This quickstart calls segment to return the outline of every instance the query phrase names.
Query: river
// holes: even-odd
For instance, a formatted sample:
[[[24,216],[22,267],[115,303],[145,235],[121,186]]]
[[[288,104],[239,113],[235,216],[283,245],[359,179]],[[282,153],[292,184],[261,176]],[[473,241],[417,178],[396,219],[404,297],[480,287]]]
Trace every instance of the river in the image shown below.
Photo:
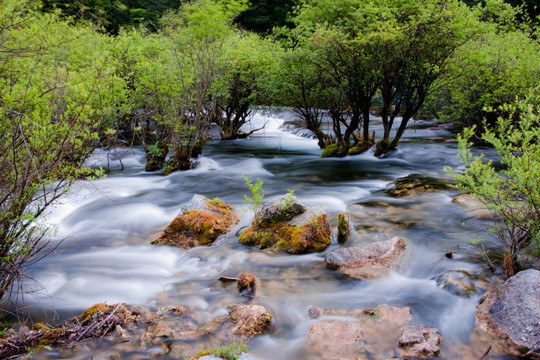
[[[312,320],[307,318],[307,311],[312,305],[324,309],[357,309],[385,304],[412,308],[413,322],[438,329],[442,338],[441,359],[480,359],[488,344],[475,339],[474,328],[476,307],[484,291],[480,287],[472,297],[457,296],[438,285],[436,278],[451,270],[463,270],[478,277],[485,273],[480,250],[470,242],[482,234],[489,221],[474,217],[451,199],[459,192],[449,188],[431,192],[418,192],[409,196],[393,197],[383,191],[391,181],[413,174],[431,177],[442,183],[451,182],[451,176],[443,171],[446,166],[461,169],[454,132],[441,128],[433,128],[431,121],[416,121],[406,133],[397,151],[384,158],[375,158],[372,152],[340,159],[322,159],[315,140],[294,125],[294,116],[288,112],[270,114],[257,113],[253,120],[254,128],[266,123],[265,130],[255,133],[248,139],[229,141],[210,140],[193,170],[174,173],[166,177],[156,173],[144,172],[145,154],[140,147],[110,153],[109,162],[112,170],[106,178],[90,182],[82,181],[75,184],[69,194],[51,208],[45,219],[55,230],[50,240],[58,246],[55,251],[30,269],[38,282],[34,292],[26,294],[24,300],[35,318],[51,322],[61,321],[98,302],[138,304],[155,308],[164,305],[181,305],[208,315],[222,313],[228,304],[246,302],[236,291],[235,285],[218,282],[219,275],[234,276],[241,272],[252,272],[263,281],[263,292],[257,302],[265,306],[275,316],[272,334],[257,337],[249,342],[249,352],[257,359],[302,359],[301,348]],[[321,207],[329,213],[334,229],[340,212],[349,211],[355,231],[345,245],[339,245],[333,238],[331,247],[321,254],[295,255],[269,253],[240,245],[234,232],[252,221],[252,214],[241,210],[245,207],[243,196],[249,191],[241,176],[264,180],[263,191],[266,200],[276,197],[292,189],[300,200],[310,206]],[[149,245],[194,194],[220,198],[236,207],[241,220],[231,235],[223,236],[211,246],[184,251],[178,248]],[[351,279],[324,268],[324,254],[341,246],[356,246],[373,241],[388,239],[396,235],[403,236],[408,242],[408,255],[398,270],[385,277],[366,280]],[[92,351],[92,359],[106,358],[115,345],[104,344]],[[91,165],[107,166],[107,152],[98,150],[90,160]],[[122,358],[145,359],[140,350],[123,351]],[[74,359],[89,359],[88,354],[75,351],[70,356]],[[382,133],[380,119],[373,117],[374,131]],[[44,358],[61,358],[52,352],[38,355]],[[193,352],[184,354],[188,358],[199,349],[194,343]],[[493,354],[492,359],[513,359]],[[120,171],[119,154],[125,169]],[[452,259],[444,256],[451,251]]]

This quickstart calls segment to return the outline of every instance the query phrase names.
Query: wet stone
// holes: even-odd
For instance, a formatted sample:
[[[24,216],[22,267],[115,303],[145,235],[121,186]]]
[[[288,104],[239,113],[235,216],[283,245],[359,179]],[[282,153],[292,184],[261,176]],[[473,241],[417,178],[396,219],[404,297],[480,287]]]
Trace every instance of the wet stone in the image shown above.
[[[400,356],[405,357],[426,358],[438,356],[440,352],[440,343],[441,339],[437,329],[429,328],[424,325],[415,325],[411,326],[408,326],[404,328],[398,341],[399,346],[398,353]]]
[[[470,217],[485,218],[493,218],[493,214],[489,211],[483,203],[476,199],[470,194],[460,194],[455,196],[452,200],[452,202],[460,205],[465,208],[467,213]]]
[[[540,359],[540,271],[530,269],[518,273],[486,294],[478,307],[476,316],[477,327],[499,340],[510,354],[535,359]]]
[[[461,270],[453,270],[445,273],[440,276],[436,279],[437,285],[441,288],[453,294],[464,297],[471,297],[476,294],[476,290],[471,275],[465,271]]]
[[[418,192],[431,192],[450,189],[451,180],[445,179],[439,179],[419,174],[412,174],[398,179],[388,185],[384,192],[393,197],[399,197],[412,195]]]
[[[406,240],[400,237],[395,237],[389,240],[371,243],[361,247],[351,247],[338,249],[326,255],[325,260],[326,267],[331,270],[338,270],[343,271],[348,275],[354,277],[375,277],[384,273],[389,269],[397,265],[406,248]]]
[[[268,333],[271,330],[272,316],[267,310],[267,309],[260,305],[232,305],[228,307],[229,311],[229,320],[233,325],[233,334],[239,336],[248,338],[257,335]]]
[[[308,332],[305,346],[306,352],[315,357],[323,359],[355,359],[364,349],[363,332],[359,322],[330,320],[324,320],[316,323],[311,326]]]

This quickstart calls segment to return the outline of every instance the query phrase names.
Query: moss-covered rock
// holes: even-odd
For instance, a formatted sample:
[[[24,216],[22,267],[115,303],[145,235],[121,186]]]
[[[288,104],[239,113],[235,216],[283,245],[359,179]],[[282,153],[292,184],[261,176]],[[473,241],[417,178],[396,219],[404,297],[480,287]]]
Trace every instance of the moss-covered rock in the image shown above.
[[[375,151],[374,155],[377,156],[382,155],[388,152],[393,149],[392,146],[392,142],[388,139],[380,139],[376,144]]]
[[[321,158],[336,157],[343,157],[348,155],[349,153],[349,147],[343,142],[337,142],[339,143],[330,144],[325,147],[321,155]]]
[[[340,213],[338,216],[337,238],[338,242],[342,243],[346,241],[350,235],[350,231],[349,214],[347,213]]]
[[[268,202],[258,213],[265,214],[264,219],[257,215],[251,226],[240,235],[239,240],[241,244],[252,246],[256,246],[261,249],[271,248],[281,251],[286,251],[292,254],[299,254],[324,251],[330,244],[330,238],[331,234],[330,225],[328,214],[319,209],[307,208],[297,202],[295,197],[289,202],[290,208],[284,210],[274,206],[276,201]],[[290,216],[291,210],[297,207],[298,211],[292,211],[292,213],[298,213],[294,216]]]
[[[238,218],[232,211],[232,207],[219,199],[211,200],[207,199],[200,195],[194,195],[190,202],[182,208],[181,212],[169,225],[163,232],[158,239],[151,243],[161,245],[173,245],[188,249],[197,246],[211,245],[219,236],[226,233],[238,222]]]
[[[97,303],[84,311],[81,315],[77,317],[77,321],[81,322],[88,321],[93,316],[97,313],[108,311],[110,310],[110,306],[107,305],[103,303]]]
[[[417,192],[430,192],[451,189],[452,180],[446,179],[440,179],[427,176],[420,174],[412,174],[398,179],[387,185],[387,186],[384,192],[394,197],[401,197],[415,194]]]
[[[249,273],[242,273],[240,274],[239,274],[236,281],[237,283],[237,288],[240,293],[247,293],[249,294],[255,291],[256,285],[256,278],[253,274]]]
[[[229,311],[228,319],[233,325],[233,334],[241,337],[246,338],[267,333],[271,330],[272,320],[272,315],[267,310],[267,309],[260,305],[232,305],[228,307]]]
[[[333,157],[337,156],[337,154],[339,150],[339,144],[337,143],[333,143],[335,144],[328,145],[326,146],[321,154],[321,158]]]
[[[172,172],[179,171],[189,170],[193,168],[193,162],[189,159],[179,160],[175,158],[172,158],[168,160],[163,173],[166,176],[172,173]]]

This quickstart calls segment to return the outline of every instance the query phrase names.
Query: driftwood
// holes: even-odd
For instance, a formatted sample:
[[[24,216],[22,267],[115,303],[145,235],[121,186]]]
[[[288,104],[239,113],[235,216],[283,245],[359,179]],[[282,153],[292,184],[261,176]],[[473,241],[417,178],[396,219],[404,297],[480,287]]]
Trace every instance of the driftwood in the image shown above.
[[[11,329],[5,332],[0,338],[0,359],[14,359],[42,345],[58,348],[70,349],[77,343],[83,340],[101,338],[111,332],[117,325],[124,326],[136,321],[138,314],[129,310],[125,304],[117,304],[112,306],[108,306],[104,304],[98,304],[85,311],[83,315],[71,319],[67,321],[61,326],[57,328],[53,328],[47,325],[39,323],[34,325],[32,329],[25,327],[21,327],[18,333]]]

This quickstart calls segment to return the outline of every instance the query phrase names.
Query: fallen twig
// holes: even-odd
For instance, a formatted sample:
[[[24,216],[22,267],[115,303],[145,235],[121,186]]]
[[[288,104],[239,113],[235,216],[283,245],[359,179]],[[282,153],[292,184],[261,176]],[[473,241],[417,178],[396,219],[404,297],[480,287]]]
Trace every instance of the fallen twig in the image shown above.
[[[112,317],[122,304],[121,303],[117,305],[117,306],[111,313],[107,318],[99,322],[96,322],[91,325],[81,334],[78,337],[74,342],[73,344],[74,344],[80,341],[87,333],[98,325],[104,324],[105,323]]]
[[[489,353],[492,347],[491,344],[487,349],[483,355],[480,359],[481,360],[485,359]]]

